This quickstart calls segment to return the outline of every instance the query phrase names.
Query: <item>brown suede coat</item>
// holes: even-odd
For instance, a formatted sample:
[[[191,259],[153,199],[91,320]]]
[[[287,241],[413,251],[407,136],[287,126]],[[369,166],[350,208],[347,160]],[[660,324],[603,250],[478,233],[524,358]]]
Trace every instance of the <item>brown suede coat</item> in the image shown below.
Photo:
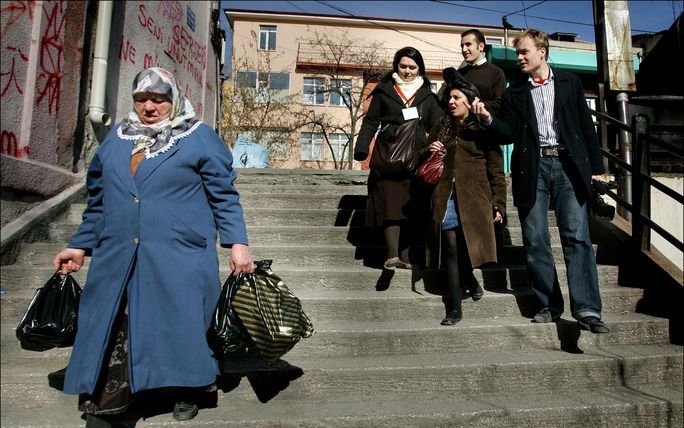
[[[503,168],[503,158],[500,146],[494,143],[489,143],[488,133],[474,126],[461,131],[455,141],[441,142],[449,147],[445,160],[445,167],[439,183],[434,188],[431,205],[432,211],[431,223],[427,235],[426,253],[428,265],[437,267],[440,263],[441,231],[441,224],[446,212],[447,201],[454,188],[458,208],[459,220],[462,225],[469,256],[473,267],[497,261],[496,244],[493,221],[493,208],[498,207],[503,216],[506,206],[506,183]],[[428,136],[428,145],[436,140],[442,124],[441,120]]]

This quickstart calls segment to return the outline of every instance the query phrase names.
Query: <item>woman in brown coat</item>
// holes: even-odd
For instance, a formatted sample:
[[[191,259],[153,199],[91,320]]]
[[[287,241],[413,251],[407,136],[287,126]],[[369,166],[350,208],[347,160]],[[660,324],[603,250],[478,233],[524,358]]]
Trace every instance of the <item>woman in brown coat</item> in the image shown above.
[[[487,131],[481,128],[476,118],[469,113],[471,102],[480,94],[472,84],[461,79],[449,83],[440,102],[446,113],[427,139],[432,151],[446,151],[444,171],[433,192],[431,225],[428,235],[427,258],[430,265],[437,266],[440,262],[441,237],[445,242],[447,279],[451,296],[451,306],[441,324],[452,325],[461,320],[461,287],[468,289],[474,301],[482,298],[482,289],[473,276],[472,268],[497,261],[494,223],[503,221],[506,199],[506,184],[503,169],[503,159],[500,146],[487,137]]]

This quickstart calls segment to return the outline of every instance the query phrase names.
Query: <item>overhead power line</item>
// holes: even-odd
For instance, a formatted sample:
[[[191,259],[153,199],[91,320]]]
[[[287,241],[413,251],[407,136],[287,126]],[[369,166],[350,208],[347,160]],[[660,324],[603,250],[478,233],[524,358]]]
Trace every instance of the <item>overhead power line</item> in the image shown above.
[[[323,5],[333,9],[346,15],[350,16],[354,18],[363,20],[369,23],[385,29],[393,31],[399,33],[437,48],[453,52],[454,48],[449,46],[444,46],[421,38],[407,32],[402,31],[387,25],[384,25],[378,22],[370,20],[366,18],[358,16],[353,13],[341,8],[341,7],[333,5],[321,0],[317,0],[317,2]]]
[[[494,13],[498,13],[510,15],[519,15],[519,13],[515,12],[510,13],[503,11],[473,6],[454,3],[448,1],[442,0],[430,0],[430,1],[451,6],[457,7],[461,7],[473,9],[482,10]],[[545,17],[532,15],[527,15],[527,17],[543,20],[584,26],[594,27],[594,23],[589,23],[565,20]],[[632,32],[647,33],[655,33],[659,31],[632,28],[631,29]]]

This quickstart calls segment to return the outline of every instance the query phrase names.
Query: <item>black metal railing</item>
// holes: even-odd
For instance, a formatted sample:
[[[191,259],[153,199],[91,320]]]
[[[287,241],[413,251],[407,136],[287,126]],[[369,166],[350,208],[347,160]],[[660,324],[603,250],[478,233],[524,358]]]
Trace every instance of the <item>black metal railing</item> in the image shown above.
[[[630,126],[604,113],[592,110],[592,113],[600,124],[614,127],[630,134],[633,150],[633,160],[631,164],[602,147],[602,153],[607,160],[621,170],[621,176],[631,176],[631,187],[625,190],[631,190],[631,198],[624,198],[624,188],[621,194],[609,190],[605,194],[615,200],[617,204],[627,210],[631,214],[632,238],[635,251],[650,250],[651,231],[656,232],[681,252],[684,252],[684,243],[661,226],[653,221],[651,217],[651,189],[655,188],[679,204],[684,206],[684,196],[671,188],[656,180],[651,174],[651,146],[655,146],[684,162],[684,152],[682,148],[656,138],[649,134],[649,121],[648,116],[642,113],[633,116]],[[680,132],[684,129],[680,126]]]

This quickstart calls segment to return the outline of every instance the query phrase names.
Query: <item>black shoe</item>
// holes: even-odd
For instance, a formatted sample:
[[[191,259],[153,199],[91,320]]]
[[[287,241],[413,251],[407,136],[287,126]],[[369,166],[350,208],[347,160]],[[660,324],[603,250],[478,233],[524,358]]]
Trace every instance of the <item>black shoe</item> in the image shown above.
[[[579,319],[578,322],[582,329],[590,331],[596,334],[604,334],[610,332],[609,328],[598,318],[593,316],[589,316]]]
[[[198,407],[195,403],[181,402],[183,401],[175,403],[173,411],[173,418],[179,421],[185,421],[193,419],[198,413]]]
[[[455,324],[460,321],[461,321],[462,317],[461,312],[459,311],[450,311],[445,318],[441,321],[440,325],[450,326]]]
[[[532,318],[532,322],[537,323],[549,323],[557,321],[560,317],[560,315],[556,315],[551,312],[549,308],[545,308],[540,311]]]
[[[482,299],[483,295],[483,288],[478,284],[476,283],[470,287],[470,292],[472,300],[475,301]]]

